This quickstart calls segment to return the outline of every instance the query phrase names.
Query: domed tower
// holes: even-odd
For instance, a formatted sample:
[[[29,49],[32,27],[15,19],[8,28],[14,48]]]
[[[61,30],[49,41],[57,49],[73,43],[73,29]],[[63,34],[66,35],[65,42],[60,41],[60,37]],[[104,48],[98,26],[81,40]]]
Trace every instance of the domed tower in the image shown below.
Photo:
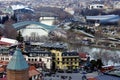
[[[10,61],[7,67],[7,80],[29,80],[29,73],[28,68],[29,68],[28,64],[25,59],[21,52],[21,50],[17,48],[14,54],[13,55],[13,56]]]

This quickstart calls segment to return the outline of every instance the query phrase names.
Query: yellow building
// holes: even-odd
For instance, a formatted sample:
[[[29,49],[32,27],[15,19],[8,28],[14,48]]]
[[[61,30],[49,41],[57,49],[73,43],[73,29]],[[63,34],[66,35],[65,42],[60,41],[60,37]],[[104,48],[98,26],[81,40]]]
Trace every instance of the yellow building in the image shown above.
[[[77,52],[63,52],[56,50],[51,50],[51,51],[54,55],[55,68],[58,69],[78,69],[79,67],[79,61],[80,63],[79,57]]]
[[[57,69],[61,69],[62,68],[61,64],[62,66],[62,58],[61,54],[62,56],[62,52],[58,50],[51,50],[51,53],[54,54],[53,58],[54,56],[55,68]]]

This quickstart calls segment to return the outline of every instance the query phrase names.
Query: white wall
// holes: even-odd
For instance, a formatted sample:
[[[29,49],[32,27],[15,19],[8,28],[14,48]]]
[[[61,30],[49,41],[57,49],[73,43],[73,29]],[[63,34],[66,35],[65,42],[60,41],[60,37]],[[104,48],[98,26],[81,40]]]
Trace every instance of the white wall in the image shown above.
[[[36,58],[38,62],[41,58],[41,60],[40,63],[42,61],[46,64],[46,68],[49,69],[51,69],[51,65],[52,61],[51,62],[52,57],[38,57],[40,56],[36,57],[32,57],[24,56],[27,62],[29,58],[31,62],[33,60],[34,63]],[[9,55],[7,56],[2,56],[1,54],[0,59],[2,61],[8,61],[13,57]]]

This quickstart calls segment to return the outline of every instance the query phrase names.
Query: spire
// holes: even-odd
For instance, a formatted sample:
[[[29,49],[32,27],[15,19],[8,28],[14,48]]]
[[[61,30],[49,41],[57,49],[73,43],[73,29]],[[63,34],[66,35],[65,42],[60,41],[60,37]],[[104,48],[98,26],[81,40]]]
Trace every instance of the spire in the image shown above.
[[[7,69],[14,70],[24,70],[28,68],[29,67],[28,64],[25,59],[21,52],[21,51],[18,47],[15,51],[15,54],[14,52],[13,56],[10,61],[7,67]]]

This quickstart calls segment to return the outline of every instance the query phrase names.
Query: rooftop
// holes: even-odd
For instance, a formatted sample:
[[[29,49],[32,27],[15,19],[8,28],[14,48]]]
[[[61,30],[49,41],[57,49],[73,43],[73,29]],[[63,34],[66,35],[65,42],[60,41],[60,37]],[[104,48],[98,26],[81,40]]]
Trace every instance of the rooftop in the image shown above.
[[[17,48],[14,54],[13,55],[13,56],[10,61],[7,67],[7,69],[14,70],[23,70],[28,68],[29,67],[27,61],[26,63],[25,59],[22,54],[20,49]]]
[[[78,53],[76,52],[64,52],[63,51],[62,56],[78,56]]]
[[[22,21],[24,22],[20,22],[13,24],[13,27],[16,29],[20,29],[27,25],[33,24],[38,25],[39,25],[39,28],[43,29],[47,31],[48,31],[52,30],[56,28],[55,26],[50,26],[39,22],[31,21]]]

